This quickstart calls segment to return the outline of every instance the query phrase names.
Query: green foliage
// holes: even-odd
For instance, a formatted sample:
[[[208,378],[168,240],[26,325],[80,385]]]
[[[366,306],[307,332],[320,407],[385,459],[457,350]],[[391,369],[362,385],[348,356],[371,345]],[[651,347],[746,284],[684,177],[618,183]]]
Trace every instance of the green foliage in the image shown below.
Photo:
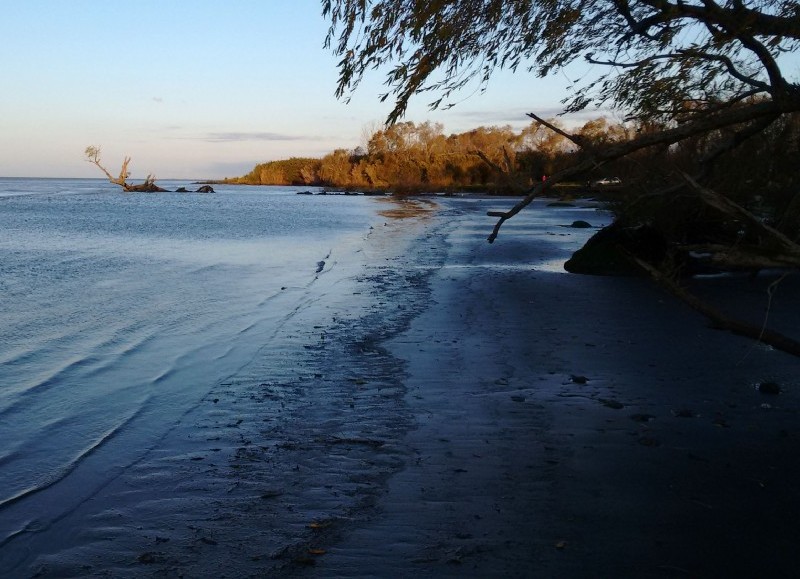
[[[318,175],[321,160],[310,158],[299,158],[293,157],[289,159],[272,161],[256,165],[251,172],[235,180],[236,183],[254,185],[316,185],[320,183]]]

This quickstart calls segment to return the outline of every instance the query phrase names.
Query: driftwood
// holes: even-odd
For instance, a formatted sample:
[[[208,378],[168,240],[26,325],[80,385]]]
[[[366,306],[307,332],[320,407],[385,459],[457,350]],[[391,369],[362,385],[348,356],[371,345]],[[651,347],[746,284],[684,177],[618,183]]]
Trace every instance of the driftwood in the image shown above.
[[[125,183],[122,186],[125,191],[132,192],[165,192],[169,191],[155,184],[155,178],[149,174],[144,183],[134,185]]]
[[[666,275],[661,271],[643,260],[633,257],[631,258],[659,285],[664,288],[670,293],[710,320],[714,328],[729,331],[734,334],[749,338],[800,358],[800,342],[775,331],[767,329],[765,325],[760,327],[748,323],[728,316],[716,308],[698,298],[676,282],[672,276]]]
[[[121,186],[125,191],[132,192],[166,192],[167,190],[160,187],[155,184],[155,178],[152,174],[148,175],[144,182],[140,184],[131,184],[127,183],[127,179],[130,175],[128,168],[131,158],[126,156],[123,160],[119,176],[115,177],[101,164],[100,157],[101,150],[100,147],[88,146],[85,151],[87,161],[97,166],[107,177],[110,183]]]

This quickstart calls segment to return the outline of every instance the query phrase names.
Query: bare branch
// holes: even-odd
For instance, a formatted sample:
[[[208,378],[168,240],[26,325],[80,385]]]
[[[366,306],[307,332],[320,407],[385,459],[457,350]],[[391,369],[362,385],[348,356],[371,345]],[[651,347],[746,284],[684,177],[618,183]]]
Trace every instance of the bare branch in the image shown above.
[[[95,165],[105,174],[110,182],[122,186],[124,189],[126,185],[125,180],[128,177],[126,168],[130,158],[126,158],[123,163],[122,170],[118,178],[114,178],[109,172],[101,163],[100,159],[101,151],[101,147],[92,146],[88,146],[85,150],[86,160]]]
[[[761,327],[752,325],[732,318],[698,298],[682,287],[673,279],[659,270],[654,266],[638,258],[632,257],[637,264],[657,283],[692,308],[708,318],[716,328],[730,331],[735,334],[750,338],[795,356],[800,356],[800,343],[780,333]]]
[[[626,62],[607,60],[601,60],[594,58],[591,54],[586,56],[587,63],[595,64],[605,66],[611,66],[621,68],[637,68],[656,61],[683,60],[694,59],[721,62],[731,76],[744,83],[752,86],[764,92],[771,92],[772,88],[769,84],[759,81],[740,72],[736,67],[730,58],[724,55],[710,53],[695,49],[682,49],[672,53],[666,53],[653,55],[641,60]]]
[[[800,260],[800,246],[779,231],[773,228],[730,199],[710,189],[704,188],[686,173],[681,171],[681,175],[688,185],[702,198],[704,202],[722,212],[742,220],[755,230],[760,232],[777,245],[781,251]]]
[[[578,135],[571,134],[565,131],[556,125],[547,121],[533,113],[527,113],[527,116],[541,125],[562,136],[582,148],[589,146],[585,139]]]

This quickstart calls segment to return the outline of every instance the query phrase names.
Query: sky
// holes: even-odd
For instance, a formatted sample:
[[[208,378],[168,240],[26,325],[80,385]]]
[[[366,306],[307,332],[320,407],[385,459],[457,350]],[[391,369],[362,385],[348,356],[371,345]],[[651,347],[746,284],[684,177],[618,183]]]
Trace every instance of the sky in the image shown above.
[[[337,72],[335,55],[322,47],[327,30],[319,0],[138,0],[131,2],[100,0],[0,0],[0,67],[0,177],[102,177],[98,169],[84,160],[83,152],[88,145],[101,146],[103,163],[116,174],[124,156],[130,156],[132,177],[212,179],[246,174],[257,163],[294,156],[322,156],[336,148],[355,148],[386,119],[391,103],[379,103],[383,77],[378,73],[367,78],[348,104],[335,98]],[[414,100],[404,120],[442,122],[446,133],[462,132],[478,126],[509,125],[517,129],[527,124],[526,111],[554,117],[570,83],[564,75],[545,82],[526,74],[498,73],[485,93],[473,90],[461,95],[461,103],[447,111],[429,111],[425,97]]]

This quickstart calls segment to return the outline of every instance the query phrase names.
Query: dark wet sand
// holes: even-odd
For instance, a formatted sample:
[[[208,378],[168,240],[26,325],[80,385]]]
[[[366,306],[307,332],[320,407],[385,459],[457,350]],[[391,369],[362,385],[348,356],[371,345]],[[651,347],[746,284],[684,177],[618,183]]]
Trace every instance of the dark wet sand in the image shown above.
[[[482,231],[466,221],[449,234],[450,248],[444,266],[431,277],[431,305],[413,321],[410,329],[386,344],[395,357],[407,360],[406,401],[416,424],[403,440],[411,452],[404,469],[392,477],[372,519],[356,527],[317,561],[313,576],[630,577],[796,577],[800,571],[800,425],[798,413],[800,360],[706,326],[704,319],[642,280],[587,277],[530,269],[538,251],[512,230],[488,248]],[[759,319],[764,315],[767,280],[704,280],[697,289]],[[800,283],[785,279],[771,305],[770,320],[787,331],[800,329]],[[766,379],[780,383],[783,393],[769,396],[754,387]]]
[[[253,364],[222,384],[175,427],[158,448],[45,534],[8,555],[23,559],[10,576],[217,577],[658,577],[795,577],[800,567],[800,421],[800,361],[729,334],[709,329],[702,318],[643,280],[576,276],[560,272],[560,264],[591,232],[562,226],[580,218],[598,224],[606,220],[591,209],[536,208],[509,222],[494,245],[484,242],[492,224],[484,211],[511,203],[444,199],[435,217],[412,212],[377,229],[364,248],[364,271],[354,271],[354,284],[330,288],[319,300],[298,311]],[[766,280],[716,280],[697,282],[697,290],[758,319],[764,315]],[[800,283],[785,279],[771,304],[770,321],[788,332],[800,328]],[[754,386],[767,379],[782,385],[781,395],[761,394]]]

